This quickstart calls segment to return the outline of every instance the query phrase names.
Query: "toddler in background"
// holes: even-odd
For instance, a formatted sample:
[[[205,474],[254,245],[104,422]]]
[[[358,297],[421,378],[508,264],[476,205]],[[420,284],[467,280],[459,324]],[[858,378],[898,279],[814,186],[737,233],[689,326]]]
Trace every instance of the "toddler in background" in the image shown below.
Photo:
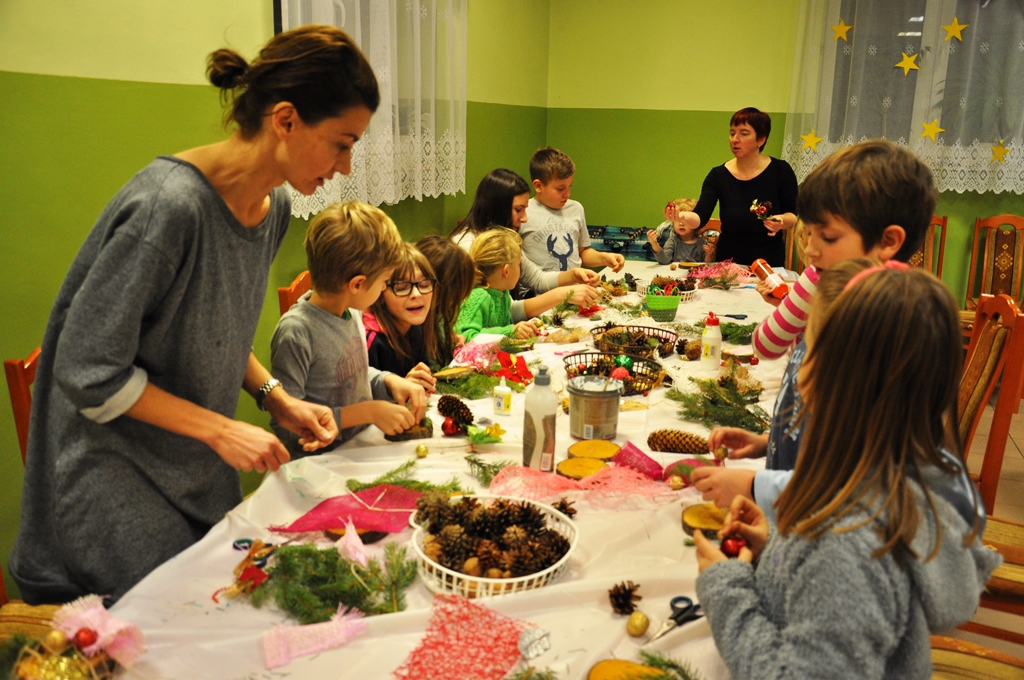
[[[700,573],[695,587],[720,652],[734,678],[760,677],[770,667],[790,677],[864,678],[931,678],[930,634],[949,630],[973,617],[987,579],[1002,557],[981,545],[980,502],[958,461],[957,400],[963,355],[957,306],[945,286],[927,271],[900,266],[871,266],[850,277],[855,267],[822,272],[822,289],[832,277],[841,291],[831,307],[817,297],[812,307],[807,356],[799,372],[800,390],[807,406],[801,452],[791,482],[777,499],[775,525],[748,497],[736,497],[720,537],[738,533],[748,543],[737,560],[730,560],[699,531],[694,536]],[[973,512],[966,512],[937,489],[957,487],[964,482],[972,495]]]
[[[337,438],[325,451],[350,439],[372,423],[386,434],[397,434],[417,424],[426,413],[425,388],[400,376],[369,367],[361,314],[377,300],[405,246],[393,221],[378,208],[356,201],[329,206],[311,221],[304,242],[313,287],[280,319],[271,340],[272,372],[290,396],[331,407],[340,432]],[[271,426],[295,457],[304,455],[305,442],[273,420]]]
[[[583,207],[580,203],[569,198],[575,172],[575,164],[565,153],[548,146],[534,153],[530,162],[530,172],[535,195],[528,203],[526,213],[527,219],[520,227],[519,232],[523,240],[523,251],[526,257],[544,271],[565,271],[582,266],[597,268],[608,266],[615,272],[621,271],[625,258],[619,253],[605,253],[592,248]]]
[[[432,300],[437,286],[437,278],[428,260],[413,245],[405,243],[403,252],[382,294],[369,310],[363,311],[363,323],[365,328],[369,365],[376,369],[401,375],[423,387],[428,394],[433,393],[436,382],[428,363],[439,364],[438,332]]]
[[[531,321],[522,321],[513,325],[511,321],[511,297],[509,292],[519,280],[522,254],[520,237],[514,231],[507,229],[494,229],[482,233],[474,240],[470,253],[476,266],[476,286],[462,306],[455,329],[468,342],[481,333],[490,333],[523,338],[528,338],[537,335],[537,327]]]
[[[471,256],[450,239],[439,235],[429,235],[418,240],[415,245],[417,250],[424,255],[434,272],[443,272],[444,279],[434,290],[432,304],[436,321],[438,353],[435,367],[439,368],[452,362],[454,351],[466,340],[454,330],[461,306],[474,290],[476,272],[476,268]]]
[[[669,264],[673,262],[712,262],[714,258],[714,245],[697,235],[697,228],[693,227],[685,220],[679,217],[679,213],[692,210],[696,203],[694,199],[680,198],[673,202],[676,211],[665,210],[675,216],[655,229],[649,230],[647,234],[650,247],[658,264]]]

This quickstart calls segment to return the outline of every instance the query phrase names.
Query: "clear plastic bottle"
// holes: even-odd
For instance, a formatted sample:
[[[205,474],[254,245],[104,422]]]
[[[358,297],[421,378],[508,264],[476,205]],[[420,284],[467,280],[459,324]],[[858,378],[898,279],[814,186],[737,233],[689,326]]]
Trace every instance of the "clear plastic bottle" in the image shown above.
[[[494,388],[492,398],[493,396],[494,415],[511,415],[511,410],[512,392],[511,388],[507,386],[504,376],[499,385]]]
[[[789,291],[788,286],[766,261],[762,259],[756,259],[750,266],[751,271],[762,281],[767,282],[772,288],[771,294],[776,298],[781,300]]]
[[[720,326],[720,320],[713,312],[709,312],[709,314],[705,321],[705,327],[702,336],[701,365],[701,370],[717,370],[721,362],[721,354],[722,336]]]
[[[554,468],[555,438],[555,427],[557,411],[559,406],[557,396],[551,388],[551,377],[546,367],[541,365],[536,375],[534,384],[526,393],[523,438],[523,466],[546,472],[552,472]]]

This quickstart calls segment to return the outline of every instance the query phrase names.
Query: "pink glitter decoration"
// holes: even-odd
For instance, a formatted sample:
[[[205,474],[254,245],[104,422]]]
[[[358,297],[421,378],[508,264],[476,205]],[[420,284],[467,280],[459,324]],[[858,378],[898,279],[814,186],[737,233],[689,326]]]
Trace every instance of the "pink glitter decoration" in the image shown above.
[[[313,654],[335,648],[343,645],[364,632],[366,623],[362,618],[364,614],[357,610],[346,610],[342,604],[337,613],[328,622],[296,626],[277,626],[261,635],[265,666],[270,670],[284,665],[294,658]]]
[[[479,680],[501,680],[519,660],[518,640],[523,631],[533,626],[498,613],[486,607],[454,595],[437,595],[434,600],[432,616],[425,637],[419,646],[394,673],[396,678],[413,679],[449,677]]]
[[[460,365],[469,365],[481,372],[488,371],[497,359],[498,353],[499,343],[483,343],[471,342],[463,345],[456,349],[454,356],[454,363]]]
[[[616,465],[629,467],[637,471],[654,480],[662,480],[663,467],[630,442],[626,442],[620,448],[612,460]]]
[[[731,259],[720,262],[712,263],[703,265],[694,269],[689,272],[688,277],[700,280],[708,278],[716,278],[728,275],[733,274],[739,279],[748,279],[752,276],[749,269],[736,264]]]
[[[61,607],[55,614],[52,622],[54,627],[64,633],[70,640],[81,628],[89,628],[97,632],[97,641],[81,650],[89,657],[100,651],[104,651],[124,668],[130,668],[143,651],[143,634],[135,624],[113,618],[103,606],[101,598],[96,595],[87,595]]]
[[[488,491],[492,494],[517,497],[551,503],[568,492],[580,491],[583,499],[597,506],[613,507],[634,499],[672,498],[673,494],[662,484],[637,471],[627,467],[607,467],[579,481],[519,466],[510,466],[501,470],[492,481]]]
[[[350,518],[357,529],[390,533],[397,533],[407,527],[409,517],[416,508],[416,503],[423,493],[395,485],[383,484],[359,492],[330,498],[322,502],[288,526],[271,526],[270,530],[281,533],[297,533],[330,530],[345,527]]]

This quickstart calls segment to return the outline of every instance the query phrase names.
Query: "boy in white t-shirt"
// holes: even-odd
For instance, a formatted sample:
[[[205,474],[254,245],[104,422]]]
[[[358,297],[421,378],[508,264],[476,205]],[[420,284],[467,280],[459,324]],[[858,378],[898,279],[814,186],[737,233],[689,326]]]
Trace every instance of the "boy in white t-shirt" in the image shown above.
[[[523,254],[543,271],[566,271],[575,267],[609,267],[617,273],[624,265],[624,258],[621,254],[600,252],[591,247],[583,206],[579,202],[569,199],[570,189],[574,179],[575,169],[573,161],[565,154],[555,148],[547,147],[534,152],[529,165],[535,196],[529,202],[527,209],[527,221],[519,228],[523,242]]]

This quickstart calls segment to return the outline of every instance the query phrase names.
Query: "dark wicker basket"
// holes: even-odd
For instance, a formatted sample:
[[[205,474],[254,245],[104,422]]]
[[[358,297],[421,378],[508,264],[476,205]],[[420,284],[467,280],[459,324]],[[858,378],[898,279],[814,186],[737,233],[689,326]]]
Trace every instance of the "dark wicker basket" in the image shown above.
[[[653,357],[656,349],[664,357],[671,355],[678,337],[676,333],[669,330],[650,326],[630,325],[628,326],[614,326],[610,328],[598,327],[591,330],[594,337],[595,346],[598,351],[618,354],[622,353],[647,358]],[[651,344],[650,340],[656,341]]]
[[[582,375],[595,375],[608,377],[617,366],[615,359],[621,354],[588,350],[568,354],[562,358],[568,379]],[[641,394],[661,385],[666,375],[660,364],[653,359],[629,355],[633,360],[629,378],[623,380],[623,396]]]

